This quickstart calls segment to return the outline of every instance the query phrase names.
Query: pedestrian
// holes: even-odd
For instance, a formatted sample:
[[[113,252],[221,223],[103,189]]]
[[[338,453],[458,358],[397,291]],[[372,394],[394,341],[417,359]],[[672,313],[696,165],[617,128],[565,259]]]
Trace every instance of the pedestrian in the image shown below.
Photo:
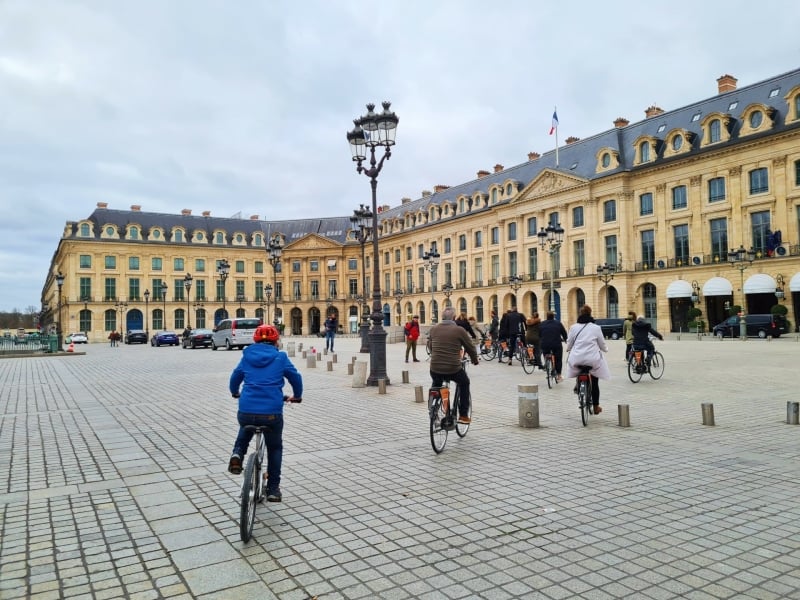
[[[477,339],[476,335],[470,323],[466,313],[462,312],[456,317],[455,322],[458,326],[462,327],[470,336],[473,340]]]
[[[594,414],[598,414],[603,411],[599,403],[600,399],[599,379],[611,379],[611,373],[603,354],[609,350],[600,326],[595,323],[591,315],[592,308],[586,305],[581,307],[577,323],[571,327],[568,333],[567,345],[566,349],[570,353],[567,363],[567,377],[577,377],[580,373],[580,366],[591,366],[592,401]],[[574,390],[577,394],[577,384]]]
[[[567,332],[562,323],[555,320],[555,313],[549,310],[546,314],[546,319],[540,323],[540,336],[542,352],[546,354],[553,354],[555,361],[553,367],[555,371],[556,379],[559,382],[563,380],[561,373],[562,373],[563,350],[562,343],[567,341]]]
[[[490,325],[488,330],[488,334],[490,338],[494,341],[498,340],[499,328],[499,321],[496,310],[492,310],[490,314]]]
[[[538,312],[534,312],[531,317],[526,320],[525,337],[526,344],[533,346],[533,360],[535,365],[542,369],[543,367],[541,362],[540,329],[541,320]]]
[[[413,315],[412,319],[407,322],[404,327],[404,334],[406,343],[405,362],[409,363],[409,354],[411,354],[414,362],[420,362],[417,358],[416,350],[417,348],[417,341],[420,334],[419,319],[419,315]]]
[[[183,331],[182,333],[182,337],[185,339],[186,339],[190,336],[191,332],[191,330],[187,325]]]
[[[332,353],[334,350],[334,342],[335,336],[338,326],[338,321],[333,313],[330,313],[326,319],[324,325],[325,331],[326,349]]]
[[[623,324],[623,336],[626,344],[625,355],[625,361],[628,361],[632,350],[633,338],[633,330],[632,326],[638,317],[634,311],[629,311],[628,315]]]
[[[117,334],[115,330],[111,330],[113,331],[109,334],[108,338],[110,341],[110,347],[114,347],[118,344],[116,344],[117,340]]]

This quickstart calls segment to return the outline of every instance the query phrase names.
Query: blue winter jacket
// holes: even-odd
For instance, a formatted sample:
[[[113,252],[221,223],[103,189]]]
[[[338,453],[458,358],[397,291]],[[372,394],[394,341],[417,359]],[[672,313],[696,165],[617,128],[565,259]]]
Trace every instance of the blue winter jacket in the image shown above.
[[[282,414],[284,406],[283,397],[284,378],[288,380],[292,388],[292,396],[302,399],[303,387],[302,377],[286,354],[269,343],[255,343],[246,347],[239,363],[233,371],[230,378],[229,387],[231,394],[240,393],[239,404],[239,412],[254,414]]]

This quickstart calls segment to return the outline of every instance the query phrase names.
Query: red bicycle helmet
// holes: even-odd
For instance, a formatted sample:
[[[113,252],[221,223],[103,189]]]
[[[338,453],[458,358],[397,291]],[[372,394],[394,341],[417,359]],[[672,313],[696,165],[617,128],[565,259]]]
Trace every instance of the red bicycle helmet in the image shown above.
[[[279,339],[280,335],[278,329],[272,325],[265,324],[257,326],[253,338],[256,343],[263,342],[276,343]]]

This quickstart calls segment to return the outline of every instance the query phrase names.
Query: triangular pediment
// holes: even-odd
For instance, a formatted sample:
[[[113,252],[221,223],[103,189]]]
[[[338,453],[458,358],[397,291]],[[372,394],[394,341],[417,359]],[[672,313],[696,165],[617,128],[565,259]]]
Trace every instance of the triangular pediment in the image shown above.
[[[340,250],[341,244],[321,235],[314,233],[309,233],[287,244],[286,248],[293,250],[309,250],[332,249]]]
[[[545,169],[536,177],[530,182],[518,197],[520,200],[551,195],[588,185],[589,181],[587,179],[548,169]]]

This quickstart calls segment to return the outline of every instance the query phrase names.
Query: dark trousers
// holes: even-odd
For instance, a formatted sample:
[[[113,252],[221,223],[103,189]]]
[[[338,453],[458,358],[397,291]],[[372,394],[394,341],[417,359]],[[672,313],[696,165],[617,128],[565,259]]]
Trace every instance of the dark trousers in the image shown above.
[[[457,384],[460,396],[459,409],[460,416],[467,416],[469,412],[470,390],[470,380],[465,370],[463,369],[453,374],[447,374],[437,373],[430,371],[432,382],[432,387],[441,387],[444,380],[450,380]]]
[[[554,364],[555,373],[559,375],[561,374],[563,357],[563,348],[560,344],[553,347],[542,347],[542,353],[547,354],[553,353],[555,359]]]
[[[282,456],[282,433],[284,421],[282,414],[254,414],[238,412],[237,417],[240,427],[232,452],[242,457],[243,461],[253,434],[244,429],[244,425],[270,426],[263,434],[265,438],[268,480],[267,484],[268,490],[274,491],[278,489],[281,478]]]

